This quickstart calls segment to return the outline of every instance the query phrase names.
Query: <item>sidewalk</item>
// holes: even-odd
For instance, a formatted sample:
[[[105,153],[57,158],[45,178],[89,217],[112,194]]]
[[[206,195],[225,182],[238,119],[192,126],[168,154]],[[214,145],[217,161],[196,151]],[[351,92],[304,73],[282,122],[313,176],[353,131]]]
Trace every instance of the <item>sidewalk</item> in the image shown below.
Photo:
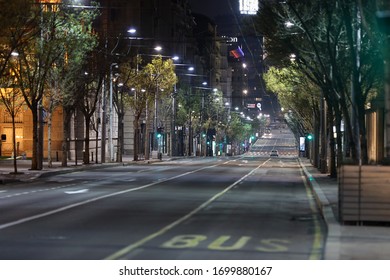
[[[0,160],[0,185],[3,184],[21,181],[24,182],[33,180],[39,177],[50,176],[58,174],[62,174],[76,171],[77,170],[96,169],[101,168],[105,168],[114,166],[130,164],[130,163],[137,164],[146,164],[151,163],[155,161],[159,161],[161,160],[154,159],[146,161],[142,161],[134,162],[132,156],[123,156],[123,162],[119,163],[115,162],[111,163],[98,163],[92,162],[88,165],[84,165],[80,159],[77,164],[73,161],[68,161],[68,166],[63,168],[61,162],[53,161],[52,165],[49,169],[47,162],[43,163],[43,170],[30,170],[31,166],[31,160],[25,160],[17,159],[17,168],[18,174],[11,174],[14,172],[13,159],[6,159]]]
[[[337,179],[332,179],[326,174],[321,174],[317,169],[313,167],[307,159],[300,159],[300,163],[313,190],[318,206],[324,217],[328,230],[328,234],[326,242],[325,259],[332,260],[342,259],[343,260],[390,260],[390,227],[384,226],[376,226],[340,225],[338,218],[338,186]]]
[[[351,260],[355,259],[364,260],[390,260],[390,227],[382,226],[369,226],[341,225],[338,220],[338,187],[337,180],[331,178],[326,174],[322,174],[315,168],[311,164],[307,159],[301,158],[300,163],[311,186],[319,208],[325,220],[328,231],[324,258],[328,260]],[[31,164],[31,160],[18,160],[18,172],[24,173],[16,175],[10,174],[13,170],[13,160],[0,160],[0,185],[5,183],[21,181],[27,182],[43,176],[72,172],[76,170],[82,170],[96,168],[104,168],[117,165],[136,164],[147,164],[157,160],[135,162],[128,156],[123,158],[123,163],[111,163],[83,165],[80,161],[77,166],[73,161],[68,163],[69,167],[62,167],[60,162],[53,162],[53,168],[48,168],[46,163],[44,163],[44,168],[39,171],[30,170]],[[171,158],[164,158],[163,160],[171,160]]]

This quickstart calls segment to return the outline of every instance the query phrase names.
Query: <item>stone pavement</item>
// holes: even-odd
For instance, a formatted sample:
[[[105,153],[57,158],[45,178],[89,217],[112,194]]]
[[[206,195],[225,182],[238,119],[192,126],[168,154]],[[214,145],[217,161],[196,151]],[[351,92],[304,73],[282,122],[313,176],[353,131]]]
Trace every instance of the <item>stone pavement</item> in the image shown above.
[[[312,188],[318,206],[325,220],[328,231],[324,258],[330,260],[336,260],[340,259],[345,260],[390,260],[390,226],[346,225],[340,224],[338,217],[338,187],[337,180],[331,178],[326,174],[320,173],[306,158],[300,158],[300,163],[307,178]],[[39,177],[71,172],[78,170],[94,168],[103,168],[116,165],[131,164],[136,164],[131,157],[125,157],[122,163],[111,163],[83,165],[80,161],[77,165],[73,162],[69,162],[69,167],[61,167],[61,162],[53,162],[53,168],[48,168],[46,163],[44,163],[44,168],[39,171],[28,170],[31,166],[31,160],[18,160],[18,172],[24,173],[15,175],[9,173],[13,171],[13,164],[12,160],[0,160],[0,189],[2,184],[20,181],[28,181],[33,180]],[[158,160],[136,162],[139,164],[145,164],[152,163]],[[163,160],[171,160],[171,158],[163,158]]]

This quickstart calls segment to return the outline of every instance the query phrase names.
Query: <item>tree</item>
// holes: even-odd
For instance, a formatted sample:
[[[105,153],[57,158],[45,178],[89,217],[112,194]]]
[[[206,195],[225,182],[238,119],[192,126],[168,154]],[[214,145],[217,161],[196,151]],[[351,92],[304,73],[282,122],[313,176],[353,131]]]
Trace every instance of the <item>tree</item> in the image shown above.
[[[118,116],[118,137],[117,162],[122,162],[122,158],[124,147],[124,120],[125,114],[128,110],[126,109],[130,108],[131,89],[127,88],[122,81],[121,77],[115,80],[113,99],[114,107],[116,112]],[[130,77],[129,76],[125,78],[126,82]]]
[[[79,42],[85,43],[84,38],[79,34],[84,33],[90,33],[90,22],[84,19],[88,17],[79,16],[87,13],[82,12],[78,13],[71,9],[67,9],[66,5],[60,8],[59,4],[37,4],[29,2],[26,8],[30,12],[29,15],[27,25],[14,27],[21,29],[28,29],[28,31],[22,39],[22,43],[15,49],[18,54],[13,65],[13,70],[15,73],[19,87],[26,104],[31,111],[33,122],[32,169],[41,169],[43,158],[43,115],[44,97],[47,93],[48,81],[50,82],[50,72],[57,71],[53,69],[62,67],[68,63],[68,59],[73,53],[74,48],[80,48]],[[59,84],[55,88],[62,88]],[[50,100],[53,95],[48,94]],[[49,100],[46,104],[53,104]]]
[[[319,119],[319,109],[320,89],[314,84],[302,73],[296,70],[294,67],[290,66],[291,67],[281,68],[271,67],[264,75],[264,79],[266,83],[267,89],[277,95],[280,106],[286,110],[293,113],[295,122],[292,126],[297,138],[306,134],[306,133],[314,131],[314,119]]]
[[[363,30],[361,22],[364,17],[372,28],[374,12],[372,1],[363,2],[349,1],[336,0],[330,1],[316,1],[304,2],[292,0],[277,4],[273,1],[263,1],[260,14],[258,18],[258,26],[266,37],[266,48],[273,63],[280,61],[279,65],[289,65],[289,55],[294,54],[296,68],[321,89],[321,93],[328,106],[328,135],[332,137],[333,124],[337,130],[337,147],[341,147],[340,129],[343,118],[346,128],[346,134],[352,159],[357,162],[360,157],[366,163],[366,140],[364,118],[366,105],[377,83],[379,77],[377,67],[378,63],[373,63],[373,58],[377,56],[381,60],[375,39],[378,36],[366,36],[373,31]],[[334,141],[330,138],[331,155],[336,146]],[[338,149],[339,163],[342,156],[341,149]],[[353,119],[358,119],[359,125],[354,125]],[[375,54],[369,58],[366,54]],[[356,139],[361,139],[361,146]],[[349,84],[353,84],[352,91]]]
[[[140,130],[140,121],[142,116],[145,116],[146,122],[145,149],[145,159],[149,159],[149,128],[151,123],[152,117],[156,117],[154,110],[150,109],[154,107],[153,103],[158,104],[161,99],[169,96],[177,79],[174,69],[173,59],[164,59],[160,56],[154,57],[151,62],[140,70],[138,64],[143,63],[139,56],[137,56],[136,61],[137,65],[136,68],[131,67],[131,64],[127,64],[121,67],[121,73],[128,78],[125,82],[126,87],[129,89],[134,89],[129,101],[129,102],[134,114],[134,160],[138,160],[138,154],[140,142],[139,140]]]
[[[31,0],[17,0],[9,2],[10,1],[1,0],[0,3],[1,8],[0,11],[0,36],[1,40],[0,51],[0,76],[9,76],[9,62],[13,56],[18,55],[17,51],[21,46],[35,37],[39,31],[36,27],[36,23],[39,17],[39,13],[34,12],[34,7],[31,3]]]
[[[228,139],[231,144],[232,142],[233,149],[236,153],[240,153],[241,145],[243,142],[244,144],[245,139],[249,139],[253,132],[252,125],[248,123],[244,123],[240,115],[235,112],[232,112],[229,117],[229,121],[226,127],[226,136]]]
[[[141,123],[141,119],[145,114],[148,107],[151,106],[153,98],[150,92],[151,91],[147,91],[148,86],[147,82],[147,78],[143,71],[138,71],[138,66],[132,67],[132,61],[128,61],[120,66],[120,76],[124,77],[123,82],[124,84],[122,88],[127,91],[128,101],[129,105],[133,112],[134,118],[133,122],[134,132],[133,160],[138,162],[141,142],[140,139],[141,134],[140,131]],[[137,61],[135,63],[137,64],[141,61]]]
[[[84,145],[83,164],[90,164],[90,159],[89,155],[91,123],[93,117],[97,108],[100,93],[102,89],[103,82],[106,72],[104,67],[100,66],[105,64],[99,59],[99,55],[97,52],[93,52],[85,66],[85,71],[84,75],[80,73],[77,85],[77,91],[79,95],[75,100],[79,100],[77,108],[80,110],[84,117]],[[114,116],[111,115],[110,118]],[[77,154],[77,147],[76,152]]]
[[[5,84],[1,83],[3,88],[0,88],[0,98],[1,96],[0,104],[3,104],[7,112],[11,118],[12,124],[12,132],[13,154],[13,158],[14,174],[18,174],[17,165],[17,159],[18,153],[16,139],[16,133],[15,120],[17,116],[21,113],[23,104],[24,104],[22,96],[18,88],[16,88],[14,84],[9,85],[5,88]],[[6,83],[13,80],[9,78],[5,80]]]
[[[175,68],[174,63],[172,59],[163,59],[160,55],[153,58],[151,62],[147,64],[143,70],[147,79],[147,83],[148,87],[154,94],[154,98],[155,106],[159,106],[162,99],[170,96],[174,86],[177,82],[177,77],[174,70]],[[148,159],[149,157],[149,148],[146,148],[146,145],[149,145],[149,134],[147,131],[146,135],[145,146],[145,158]],[[152,116],[154,117],[155,121],[154,133],[160,124],[156,122],[159,120],[157,119],[158,109],[154,108]],[[146,127],[149,127],[148,123],[149,123],[151,119],[147,117],[146,122]],[[158,135],[153,134],[154,138]],[[152,139],[153,142],[157,139]]]
[[[97,6],[86,9],[79,9],[64,5],[58,15],[61,23],[57,25],[56,36],[63,38],[62,47],[64,51],[55,62],[54,66],[50,68],[47,78],[47,90],[45,91],[46,109],[48,113],[48,144],[51,140],[50,133],[50,125],[52,113],[54,109],[61,105],[63,112],[63,130],[62,153],[62,166],[66,166],[70,148],[68,139],[70,139],[70,120],[80,96],[78,92],[80,81],[85,75],[87,68],[87,62],[93,63],[92,57],[92,51],[96,49],[97,45],[97,37],[92,31],[92,23],[97,15]],[[48,162],[50,167],[51,158],[50,144],[48,146]]]
[[[56,37],[55,31],[58,24],[56,13],[49,10],[43,9],[43,5],[35,5],[35,9],[30,9],[33,15],[31,18],[35,21],[31,31],[38,36],[30,38],[17,48],[18,55],[15,60],[14,70],[20,90],[27,105],[31,111],[33,122],[33,132],[32,163],[31,170],[42,169],[43,153],[43,122],[42,103],[47,75],[49,70],[58,57],[63,53],[63,49],[58,47],[60,39]]]

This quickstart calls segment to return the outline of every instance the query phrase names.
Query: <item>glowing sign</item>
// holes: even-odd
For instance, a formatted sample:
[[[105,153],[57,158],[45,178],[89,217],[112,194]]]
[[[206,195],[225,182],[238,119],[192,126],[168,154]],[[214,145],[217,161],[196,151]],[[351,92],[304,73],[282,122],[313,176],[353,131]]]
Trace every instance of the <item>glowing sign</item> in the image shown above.
[[[253,15],[257,13],[259,7],[258,0],[239,0],[239,6],[241,15],[242,14],[246,14]]]

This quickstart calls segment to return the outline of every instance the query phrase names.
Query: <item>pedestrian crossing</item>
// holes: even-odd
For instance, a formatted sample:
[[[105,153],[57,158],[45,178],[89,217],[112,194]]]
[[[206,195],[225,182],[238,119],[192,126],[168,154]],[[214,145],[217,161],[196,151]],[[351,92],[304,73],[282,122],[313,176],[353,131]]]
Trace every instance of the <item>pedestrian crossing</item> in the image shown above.
[[[249,151],[244,155],[251,156],[270,156],[270,151]],[[279,156],[298,156],[298,152],[294,150],[295,151],[278,151]]]

